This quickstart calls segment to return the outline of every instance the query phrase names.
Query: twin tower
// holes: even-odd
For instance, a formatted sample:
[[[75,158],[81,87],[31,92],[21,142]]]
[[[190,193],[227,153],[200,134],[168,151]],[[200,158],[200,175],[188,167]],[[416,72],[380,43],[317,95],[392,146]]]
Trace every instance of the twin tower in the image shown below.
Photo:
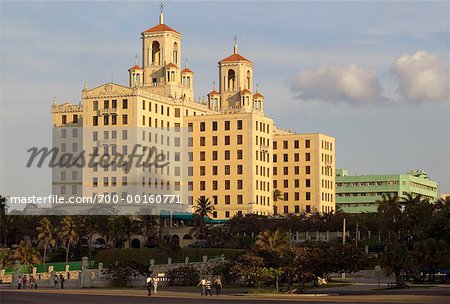
[[[139,66],[137,56],[134,66],[129,69],[130,87],[139,87],[162,96],[194,102],[194,74],[186,65],[181,70],[181,34],[164,23],[164,15],[161,10],[159,24],[147,30],[142,33],[142,66]],[[235,41],[233,54],[219,61],[219,92],[213,89],[208,95],[208,107],[215,111],[230,111],[234,110],[245,111],[264,111],[264,96],[258,92],[254,92],[253,75],[253,63],[238,53],[237,45]]]

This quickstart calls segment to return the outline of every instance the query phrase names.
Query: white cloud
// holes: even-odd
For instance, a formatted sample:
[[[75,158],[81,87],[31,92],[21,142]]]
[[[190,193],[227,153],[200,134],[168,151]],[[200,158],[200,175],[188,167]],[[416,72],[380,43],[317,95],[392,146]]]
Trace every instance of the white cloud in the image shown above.
[[[404,99],[411,102],[416,103],[431,101],[449,101],[450,97],[450,68],[446,67],[435,55],[427,53],[424,51],[419,51],[412,55],[404,55],[397,59],[392,66],[392,71],[399,77],[399,92]]]
[[[382,100],[381,92],[382,88],[376,74],[373,70],[361,68],[354,64],[342,67],[321,67],[316,70],[309,70],[301,71],[291,83],[291,91],[297,94],[297,97],[304,100],[320,100],[335,103],[368,104],[377,102]]]

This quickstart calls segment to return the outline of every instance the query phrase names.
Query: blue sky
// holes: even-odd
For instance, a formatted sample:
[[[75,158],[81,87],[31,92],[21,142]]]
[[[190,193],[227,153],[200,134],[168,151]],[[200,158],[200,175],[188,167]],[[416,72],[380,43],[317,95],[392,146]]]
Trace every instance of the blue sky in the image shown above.
[[[165,2],[165,22],[183,34],[182,56],[188,58],[189,66],[195,73],[195,93],[198,98],[207,94],[218,76],[217,62],[231,53],[234,34],[238,36],[239,52],[254,62],[255,81],[266,98],[266,115],[273,117],[278,126],[300,132],[319,132],[335,136],[337,144],[337,166],[358,174],[375,173],[402,173],[412,169],[422,169],[429,173],[432,179],[439,181],[442,192],[450,192],[450,2],[430,2],[200,2]],[[140,33],[158,23],[159,4],[155,2],[1,2],[1,62],[1,99],[0,122],[1,126],[0,193],[10,195],[48,194],[52,191],[50,170],[26,169],[27,149],[32,146],[51,145],[51,123],[50,106],[55,95],[60,103],[69,100],[78,104],[84,80],[91,87],[110,81],[113,73],[114,82],[128,84],[128,68],[134,64],[134,56],[141,51]]]

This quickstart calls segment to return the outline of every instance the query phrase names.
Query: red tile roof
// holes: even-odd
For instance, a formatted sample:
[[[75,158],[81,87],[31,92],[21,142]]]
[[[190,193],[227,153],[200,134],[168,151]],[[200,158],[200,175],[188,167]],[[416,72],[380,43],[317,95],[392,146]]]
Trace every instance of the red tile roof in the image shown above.
[[[143,32],[147,33],[152,32],[156,32],[171,31],[179,34],[181,34],[172,28],[164,24],[159,24]]]
[[[264,96],[258,92],[253,95],[255,97],[262,97],[263,99]]]
[[[193,73],[190,69],[186,68],[181,71],[183,73]]]
[[[178,66],[172,63],[167,64],[165,67],[168,68],[178,68]]]
[[[241,90],[240,93],[243,94],[252,94],[252,92],[247,89],[243,89],[245,90]]]
[[[243,61],[252,62],[241,55],[236,53],[237,54],[233,54],[221,60],[220,62],[232,62]]]
[[[141,69],[142,71],[142,68],[140,66],[136,65],[135,65],[128,70],[134,70]]]
[[[207,95],[220,95],[220,93],[214,90],[212,91]]]

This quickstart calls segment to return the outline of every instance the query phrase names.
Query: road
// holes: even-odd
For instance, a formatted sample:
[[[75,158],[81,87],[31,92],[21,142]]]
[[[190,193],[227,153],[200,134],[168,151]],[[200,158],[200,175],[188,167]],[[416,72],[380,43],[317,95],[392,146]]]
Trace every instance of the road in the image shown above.
[[[283,303],[290,304],[294,302],[309,303],[409,303],[437,303],[441,304],[450,303],[450,296],[448,289],[436,288],[425,293],[421,292],[417,293],[413,291],[409,294],[401,293],[397,294],[391,293],[375,294],[363,295],[359,294],[353,295],[313,295],[283,295],[279,296],[265,295],[260,296],[248,295],[231,295],[204,297],[191,293],[184,293],[162,292],[156,296],[147,297],[143,290],[56,290],[39,290],[37,291],[29,290],[0,289],[0,304],[55,303],[73,304],[84,303],[89,304],[106,303],[110,304],[121,303],[131,303],[135,304],[146,303],[171,304],[180,303],[213,303],[217,304],[246,303],[250,304],[257,303]]]

